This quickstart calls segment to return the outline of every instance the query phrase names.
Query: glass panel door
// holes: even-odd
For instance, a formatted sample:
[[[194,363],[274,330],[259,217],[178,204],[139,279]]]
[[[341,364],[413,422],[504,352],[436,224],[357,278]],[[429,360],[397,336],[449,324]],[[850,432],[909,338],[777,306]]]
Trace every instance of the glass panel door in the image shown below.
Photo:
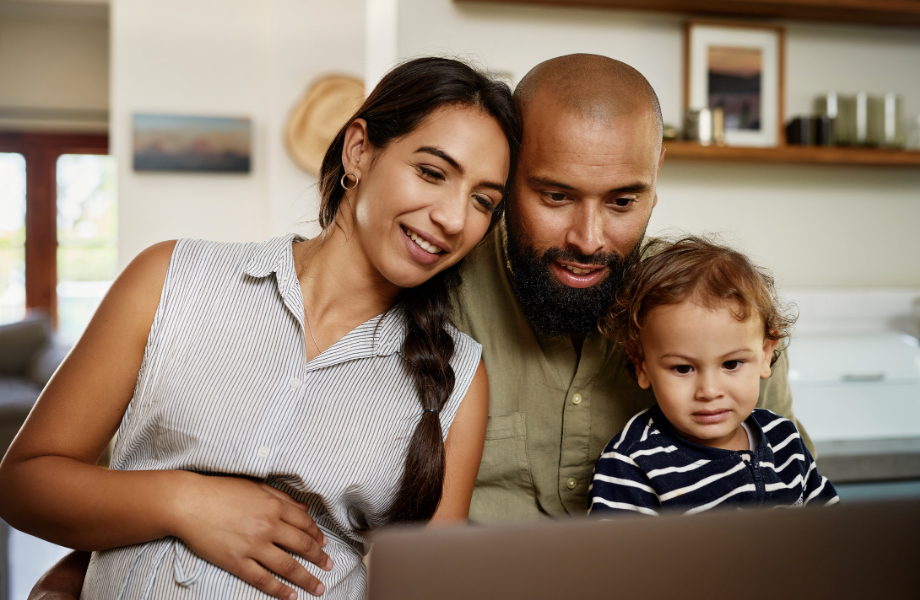
[[[26,203],[26,163],[23,155],[16,153],[0,153],[0,324],[21,320],[25,313],[25,225]]]
[[[117,211],[115,177],[116,172],[114,158],[104,155],[64,154],[57,161],[57,282],[58,332],[63,340],[75,341],[84,330],[96,308],[117,274]]]

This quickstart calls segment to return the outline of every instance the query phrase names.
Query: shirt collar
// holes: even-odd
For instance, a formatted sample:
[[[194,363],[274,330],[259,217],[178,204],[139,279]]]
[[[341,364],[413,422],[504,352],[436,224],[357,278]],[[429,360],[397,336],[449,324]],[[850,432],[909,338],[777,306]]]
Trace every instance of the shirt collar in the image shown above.
[[[307,240],[296,234],[291,233],[286,235],[269,239],[257,245],[244,270],[245,274],[258,278],[266,277],[272,273],[288,278],[292,274],[296,279],[296,272],[293,261],[292,244]]]
[[[350,361],[380,356],[388,356],[401,352],[406,330],[402,309],[395,307],[363,323],[350,332],[307,364],[307,370],[311,371]]]
[[[374,350],[376,355],[381,356],[391,355],[401,351],[407,332],[407,326],[405,312],[400,306],[395,306],[380,316],[379,325],[374,336]]]
[[[318,357],[309,363],[311,366],[370,356],[387,356],[401,351],[407,330],[404,310],[398,305],[382,314],[372,318],[357,327]],[[264,278],[274,273],[279,292],[290,310],[302,323],[303,315],[303,300],[300,290],[293,258],[292,244],[307,240],[295,233],[267,240],[257,245],[244,269],[246,275],[257,278]]]

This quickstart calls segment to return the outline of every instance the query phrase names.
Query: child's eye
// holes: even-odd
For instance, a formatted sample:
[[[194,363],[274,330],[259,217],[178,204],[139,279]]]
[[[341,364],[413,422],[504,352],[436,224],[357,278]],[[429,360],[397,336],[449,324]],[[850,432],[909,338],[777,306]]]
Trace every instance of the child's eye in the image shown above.
[[[723,368],[730,371],[734,371],[740,367],[743,361],[737,360],[731,360],[723,363]]]
[[[684,375],[688,374],[692,371],[692,367],[688,365],[678,365],[671,368],[679,374]]]

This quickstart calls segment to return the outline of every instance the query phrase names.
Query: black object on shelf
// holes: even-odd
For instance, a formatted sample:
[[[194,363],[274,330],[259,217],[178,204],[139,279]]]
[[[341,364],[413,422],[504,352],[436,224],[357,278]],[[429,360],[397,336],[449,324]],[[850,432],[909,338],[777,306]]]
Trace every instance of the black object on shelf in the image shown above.
[[[786,124],[786,140],[788,145],[801,145],[808,146],[813,145],[814,141],[809,117],[804,117],[800,116],[792,119]]]
[[[791,119],[786,126],[786,140],[788,145],[817,146],[829,146],[833,144],[833,131],[832,126],[833,120],[826,115],[801,116]]]
[[[811,138],[813,144],[819,146],[829,146],[834,145],[833,132],[833,119],[826,115],[816,115],[809,118]]]

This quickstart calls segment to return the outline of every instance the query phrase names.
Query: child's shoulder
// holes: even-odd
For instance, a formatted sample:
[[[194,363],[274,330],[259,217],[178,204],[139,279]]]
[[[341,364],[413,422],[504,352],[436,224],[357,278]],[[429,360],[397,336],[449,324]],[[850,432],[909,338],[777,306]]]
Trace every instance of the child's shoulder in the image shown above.
[[[801,440],[801,436],[795,424],[790,420],[774,413],[766,409],[754,409],[751,416],[756,423],[760,427],[768,442],[775,451],[783,447],[805,445]]]
[[[775,430],[782,431],[797,431],[795,424],[790,420],[767,409],[755,408],[752,412],[750,417],[756,422],[765,433]]]
[[[610,440],[605,449],[605,453],[615,452],[619,454],[627,455],[656,448],[664,442],[658,423],[664,418],[657,406],[653,406],[638,413],[629,420],[624,428]]]

